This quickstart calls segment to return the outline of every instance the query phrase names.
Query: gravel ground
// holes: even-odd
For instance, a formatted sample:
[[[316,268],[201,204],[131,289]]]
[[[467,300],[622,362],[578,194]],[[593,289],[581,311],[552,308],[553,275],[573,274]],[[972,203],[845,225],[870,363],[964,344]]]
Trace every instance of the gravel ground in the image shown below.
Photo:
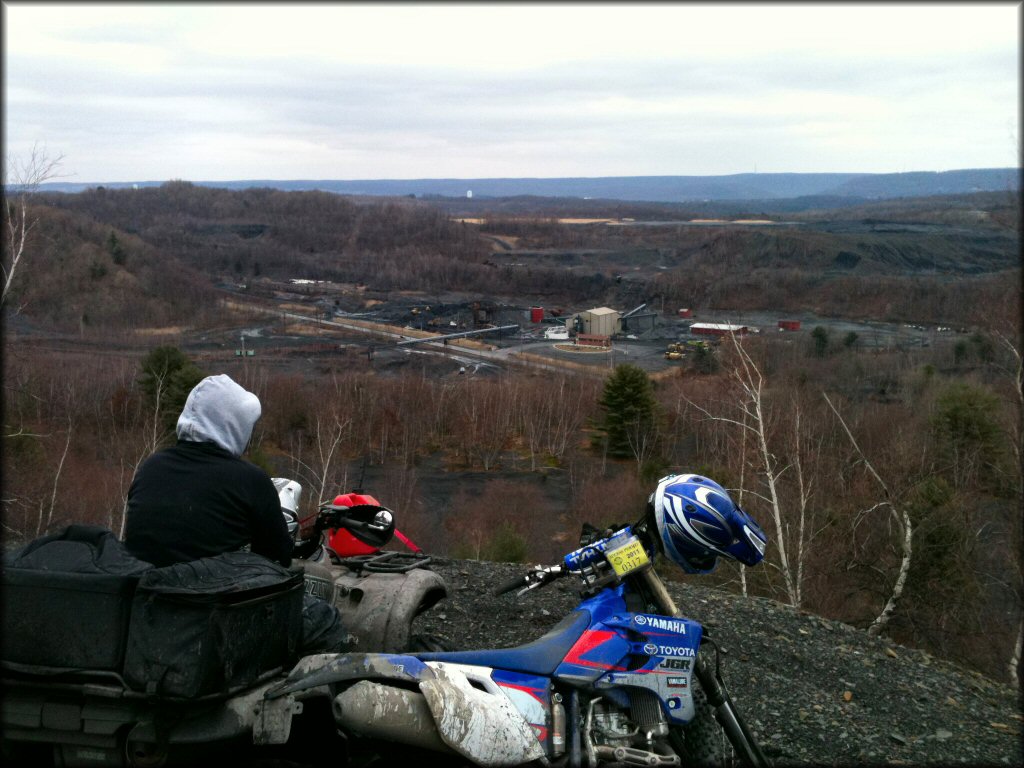
[[[735,703],[776,765],[1022,765],[1020,698],[1016,690],[949,662],[893,643],[850,626],[811,615],[767,599],[744,597],[695,585],[691,582],[669,584],[669,591],[685,615],[700,622],[727,652],[722,671]],[[537,638],[576,605],[579,597],[569,579],[518,597],[512,593],[495,598],[494,589],[527,569],[524,565],[436,559],[432,567],[448,582],[449,598],[416,620],[414,631],[436,635],[459,649],[514,646]]]

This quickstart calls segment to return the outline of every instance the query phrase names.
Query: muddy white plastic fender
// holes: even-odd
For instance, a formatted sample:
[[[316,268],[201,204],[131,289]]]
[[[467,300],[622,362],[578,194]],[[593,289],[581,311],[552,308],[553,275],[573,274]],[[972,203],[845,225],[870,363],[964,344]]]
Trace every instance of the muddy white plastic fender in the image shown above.
[[[334,583],[335,605],[342,617],[343,626],[357,637],[357,646],[360,650],[399,653],[409,649],[412,622],[417,615],[445,597],[447,593],[445,583],[437,573],[421,568],[416,568],[404,573],[374,573],[367,575],[357,575],[343,568],[337,568]]]
[[[364,736],[416,746],[420,748],[451,754],[451,749],[443,742],[436,728],[434,719],[422,693],[364,680],[350,687],[335,697],[332,706],[333,715],[337,723],[347,729]]]
[[[434,679],[424,679],[419,684],[442,740],[451,748],[481,766],[515,766],[545,757],[544,752],[533,729],[506,695],[490,678],[490,668],[434,662],[426,662],[435,671]]]

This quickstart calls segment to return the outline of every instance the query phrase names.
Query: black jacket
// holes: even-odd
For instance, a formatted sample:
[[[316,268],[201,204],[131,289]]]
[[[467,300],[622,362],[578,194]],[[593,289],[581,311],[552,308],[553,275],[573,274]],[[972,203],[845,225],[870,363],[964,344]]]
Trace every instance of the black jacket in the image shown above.
[[[292,545],[274,485],[263,470],[210,442],[178,441],[177,445],[152,455],[139,469],[129,490],[124,544],[133,555],[158,567],[220,554],[250,545],[251,551],[287,566],[290,562]]]

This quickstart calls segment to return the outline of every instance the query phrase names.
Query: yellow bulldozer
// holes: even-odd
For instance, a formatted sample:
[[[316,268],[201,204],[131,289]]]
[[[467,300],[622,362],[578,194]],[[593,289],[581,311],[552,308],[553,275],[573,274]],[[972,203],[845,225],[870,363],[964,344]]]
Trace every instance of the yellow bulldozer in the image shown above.
[[[684,353],[684,345],[677,342],[669,344],[664,355],[665,359],[670,360],[682,360]]]

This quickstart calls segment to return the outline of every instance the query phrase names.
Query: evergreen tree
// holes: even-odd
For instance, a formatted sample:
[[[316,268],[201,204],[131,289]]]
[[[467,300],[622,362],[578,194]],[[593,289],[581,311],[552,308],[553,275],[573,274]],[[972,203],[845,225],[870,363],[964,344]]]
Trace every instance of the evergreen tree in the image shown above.
[[[999,423],[1000,399],[987,390],[958,381],[950,386],[937,398],[932,424],[939,454],[951,472],[956,487],[960,488],[977,479],[983,487],[996,487],[1001,479],[1001,466],[1003,434]]]
[[[602,396],[598,402],[603,414],[597,427],[601,434],[600,445],[606,449],[609,456],[619,458],[633,457],[642,460],[651,455],[658,432],[657,426],[657,404],[650,379],[642,368],[629,364],[618,365],[606,381]]]
[[[111,230],[107,242],[107,249],[115,264],[124,265],[126,260],[126,253],[120,242],[117,238],[113,230]]]
[[[822,326],[816,326],[811,333],[813,354],[818,357],[825,357],[828,350],[829,342],[829,335],[827,329]]]
[[[527,541],[515,528],[510,522],[504,521],[485,547],[482,555],[483,559],[496,562],[517,563],[524,563],[527,558]]]
[[[693,351],[693,368],[697,373],[706,374],[711,374],[717,372],[720,366],[718,359],[715,355],[713,350],[708,344],[702,344],[695,347]]]
[[[188,395],[194,386],[203,378],[204,374],[181,350],[174,346],[162,346],[153,349],[143,360],[141,365],[142,373],[139,383],[151,410],[156,412],[165,431],[173,432]]]

